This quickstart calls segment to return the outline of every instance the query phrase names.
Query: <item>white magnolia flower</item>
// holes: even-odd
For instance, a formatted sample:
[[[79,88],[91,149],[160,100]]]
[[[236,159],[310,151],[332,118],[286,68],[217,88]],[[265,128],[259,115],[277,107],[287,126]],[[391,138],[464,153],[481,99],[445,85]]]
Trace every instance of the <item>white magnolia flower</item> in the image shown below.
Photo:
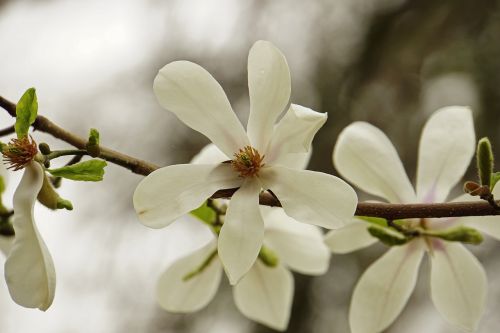
[[[187,125],[207,136],[224,154],[231,163],[195,165],[189,164],[167,166],[152,173],[139,184],[134,194],[134,206],[143,224],[155,228],[167,226],[181,216],[198,207],[218,189],[239,188],[230,201],[225,222],[218,241],[218,254],[233,285],[252,267],[262,245],[264,234],[264,223],[259,207],[259,192],[269,189],[279,198],[287,215],[299,221],[329,228],[341,226],[345,220],[351,218],[355,210],[357,199],[355,192],[341,179],[323,173],[293,169],[296,153],[306,153],[314,135],[326,120],[326,116],[297,105],[289,106],[291,85],[288,66],[284,57],[278,49],[269,42],[259,41],[250,50],[248,61],[248,80],[250,100],[250,114],[246,132],[234,113],[222,88],[208,72],[198,65],[187,61],[172,62],[161,69],[154,82],[154,91],[161,105],[173,113]],[[286,115],[275,125],[277,118],[287,109]]]
[[[425,125],[420,141],[418,167],[415,193],[394,147],[382,131],[367,123],[357,122],[350,125],[340,134],[333,155],[334,164],[339,172],[348,180],[366,192],[394,203],[436,203],[445,201],[451,189],[460,181],[475,151],[475,136],[471,111],[464,107],[448,107],[436,111]],[[404,307],[415,286],[419,267],[424,253],[428,252],[431,263],[431,295],[434,305],[447,321],[466,331],[475,330],[485,307],[487,282],[485,272],[478,260],[461,243],[421,237],[417,238],[402,246],[395,246],[367,269],[355,287],[350,309],[350,324],[353,333],[373,333],[383,331],[394,321]],[[368,223],[355,218],[349,225],[328,234],[325,241],[334,253],[345,253],[371,245],[378,240],[367,232]],[[469,225],[500,239],[500,217],[468,217],[462,218],[407,220],[406,224],[429,229],[440,229],[463,224]],[[455,200],[463,201],[467,199],[463,196]]]
[[[278,330],[285,330],[289,320],[294,290],[293,276],[288,269],[307,275],[321,275],[327,271],[330,259],[330,251],[322,241],[323,234],[318,227],[300,223],[286,215],[282,208],[259,207],[265,223],[264,245],[277,254],[279,262],[275,268],[267,266],[259,260],[255,261],[251,269],[233,289],[233,294],[236,306],[248,318]],[[157,300],[166,311],[184,313],[197,311],[207,305],[213,298],[219,286],[222,274],[222,265],[216,253],[217,241],[215,235],[211,241],[196,251],[175,261],[161,276],[157,288]],[[227,157],[213,144],[208,144],[192,160],[192,164],[219,163]],[[309,154],[297,154],[295,161],[297,169],[304,169],[309,160]],[[203,270],[186,281],[184,277],[203,265],[207,259],[211,261]],[[205,224],[199,224],[206,228]]]
[[[247,274],[233,288],[233,294],[235,303],[240,312],[250,319],[278,330],[285,330],[288,324],[293,299],[294,287],[293,276],[288,269],[310,275],[321,275],[327,271],[329,264],[329,251],[322,241],[322,233],[318,227],[300,223],[289,217],[279,208],[261,207],[261,213],[265,222],[264,244],[278,255],[279,262],[276,267],[266,266],[260,259],[256,260]],[[160,305],[167,311],[181,313],[197,311],[207,305],[213,298],[219,286],[222,275],[222,263],[216,254],[217,242],[215,237],[208,244],[190,254],[174,262],[160,277],[157,288],[157,298]],[[204,263],[207,258],[211,261],[201,272],[185,281],[184,277]]]
[[[38,162],[33,161],[26,165],[22,179],[14,194],[13,203],[14,215],[12,221],[15,232],[15,238],[5,263],[5,276],[10,295],[15,302],[22,306],[30,308],[38,308],[44,311],[50,307],[54,298],[55,288],[55,271],[52,259],[44,242],[41,237],[35,224],[33,212],[37,196],[42,187],[44,176],[44,170]]]

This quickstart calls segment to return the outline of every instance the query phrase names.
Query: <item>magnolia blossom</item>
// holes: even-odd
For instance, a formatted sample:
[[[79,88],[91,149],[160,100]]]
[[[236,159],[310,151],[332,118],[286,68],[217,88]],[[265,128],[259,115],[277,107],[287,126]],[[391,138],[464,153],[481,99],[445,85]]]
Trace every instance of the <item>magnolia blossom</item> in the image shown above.
[[[293,277],[289,269],[308,275],[321,275],[328,269],[330,256],[328,248],[322,242],[322,233],[318,227],[300,223],[286,215],[281,208],[263,207],[259,208],[265,224],[264,245],[277,254],[279,262],[275,267],[269,267],[260,260],[256,260],[249,271],[233,289],[234,301],[239,310],[248,318],[278,330],[285,330],[288,324],[293,297],[294,287]],[[184,313],[196,311],[207,305],[213,298],[218,288],[222,275],[222,265],[217,253],[217,243],[215,235],[210,242],[197,250],[175,261],[162,275],[158,283],[157,298],[160,305],[168,311]],[[219,162],[227,157],[213,145],[208,145],[193,159],[193,163]],[[304,167],[309,156],[303,155],[296,158],[302,163],[297,168]],[[186,281],[186,276],[201,266],[205,267]]]
[[[464,107],[446,107],[435,112],[425,125],[420,141],[416,186],[414,190],[394,147],[382,131],[367,123],[357,122],[350,125],[339,136],[333,155],[334,164],[339,172],[348,180],[364,191],[393,203],[437,203],[445,201],[450,191],[461,179],[469,164],[475,149],[475,137],[471,111]],[[374,333],[383,331],[394,321],[406,304],[415,286],[419,267],[425,252],[431,263],[431,295],[434,305],[448,322],[466,331],[475,330],[485,307],[487,282],[484,270],[479,262],[462,244],[429,237],[418,237],[404,245],[391,247],[389,251],[367,269],[356,285],[351,303],[349,320],[353,333]],[[328,234],[325,241],[334,253],[345,253],[371,245],[378,240],[366,231],[370,224],[355,218],[350,224]],[[442,229],[464,224],[478,229],[500,239],[500,217],[468,217],[459,218],[408,220],[403,222],[410,227],[418,227],[430,230]],[[457,201],[471,200],[462,195]]]
[[[239,188],[232,197],[218,241],[218,254],[232,284],[237,283],[252,266],[260,250],[264,236],[264,223],[259,206],[259,193],[263,190],[271,190],[279,199],[286,214],[299,221],[328,228],[339,227],[354,214],[357,198],[353,189],[340,179],[323,173],[293,169],[297,153],[306,153],[316,132],[326,120],[326,115],[289,103],[291,87],[289,70],[285,58],[278,49],[269,42],[259,41],[251,48],[248,59],[248,79],[250,102],[250,113],[246,132],[234,113],[222,88],[208,72],[198,65],[187,61],[172,62],[161,69],[154,82],[154,89],[157,99],[164,108],[172,112],[187,125],[205,135],[224,153],[227,163],[193,165],[187,164],[167,166],[152,173],[139,184],[134,194],[134,206],[142,223],[152,228],[160,228],[168,225],[181,216],[198,207],[218,189]],[[275,125],[279,116],[286,110],[286,115]]]
[[[14,194],[13,203],[14,214],[12,222],[16,234],[5,264],[5,277],[10,294],[13,300],[21,306],[32,308],[38,308],[44,311],[50,307],[54,298],[55,288],[55,270],[51,256],[35,224],[33,212],[37,196],[42,187],[44,178],[44,170],[38,162],[33,161],[26,165],[22,179]]]

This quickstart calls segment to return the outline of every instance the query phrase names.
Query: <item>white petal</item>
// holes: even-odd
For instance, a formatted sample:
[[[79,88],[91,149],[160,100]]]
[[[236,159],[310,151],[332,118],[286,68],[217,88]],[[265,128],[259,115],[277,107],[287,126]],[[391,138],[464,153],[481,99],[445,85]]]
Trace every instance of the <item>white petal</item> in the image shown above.
[[[228,158],[215,144],[211,143],[202,148],[198,154],[193,157],[190,163],[193,164],[218,164],[228,160]]]
[[[316,275],[324,274],[328,270],[330,258],[330,252],[323,242],[323,235],[321,231],[318,227],[301,223],[286,215],[282,208],[274,208],[261,206],[262,215],[264,219],[266,228],[264,238],[264,243],[277,253],[279,259],[287,266],[293,270],[303,274]]]
[[[287,328],[289,320],[293,298],[294,288],[293,276],[289,271],[280,265],[272,268],[266,266],[258,260],[245,277],[234,287],[233,294],[236,306],[246,317],[277,330],[283,331]]]
[[[294,153],[307,153],[310,149],[312,141],[316,133],[323,125],[327,119],[327,114],[316,112],[310,109],[297,105],[292,105],[288,111],[275,128],[269,147],[265,154],[267,158],[267,163],[272,164],[279,164],[288,167],[288,165],[283,163],[282,159],[286,159],[287,154]]]
[[[231,284],[236,284],[243,276],[251,268],[257,257],[263,242],[264,232],[264,223],[259,208],[259,193],[261,189],[260,183],[253,179],[246,180],[238,191],[233,195],[230,201],[224,223],[219,236],[218,246],[219,256],[222,262]]]
[[[16,233],[14,243],[5,264],[5,276],[11,297],[19,305],[30,308],[38,308],[44,311],[50,307],[54,298],[56,277],[53,262],[47,248],[40,235],[34,222],[33,211],[38,193],[42,187],[44,172],[39,164],[32,161],[25,169],[22,179],[14,194],[13,204],[15,213],[12,222]]]
[[[14,240],[14,236],[0,236],[0,252],[2,252],[7,257],[12,247]]]
[[[327,228],[332,228],[341,226],[351,219],[355,211],[357,203],[357,197],[355,192],[349,185],[339,178],[324,173],[305,170],[296,170],[277,166],[261,169],[260,176],[266,189],[271,189],[276,195],[280,201],[284,209],[286,214],[301,222],[321,226]]]
[[[186,281],[182,280],[185,276],[200,267],[200,266],[216,248],[216,241],[214,240],[205,246],[194,252],[174,262],[161,276],[158,282],[157,289],[157,300],[161,307],[170,312],[178,312],[183,313],[196,311],[206,306],[213,298],[219,286],[222,274],[222,267],[216,255],[204,270]]]
[[[172,112],[189,127],[205,135],[214,143],[230,158],[240,148],[249,144],[244,128],[232,110],[231,106],[223,90],[217,81],[204,69],[199,65],[186,61],[177,61],[168,64],[161,69],[155,79],[153,88],[159,103],[166,109]]]
[[[443,202],[451,189],[463,176],[473,156],[475,148],[475,136],[471,109],[464,107],[454,106],[440,109],[433,114],[424,126],[419,145],[419,157],[417,175],[417,195],[420,202]]]
[[[358,250],[369,246],[377,242],[377,238],[373,237],[368,231],[370,223],[362,221],[358,219],[354,219],[348,224],[338,229],[328,232],[324,240],[325,243],[330,249],[334,253],[344,254]]]
[[[384,198],[390,202],[395,203],[404,203],[415,202],[415,193],[406,173],[396,150],[390,141],[384,133],[373,125],[363,122],[355,122],[344,129],[340,134],[334,149],[333,158],[334,164],[339,173],[350,182],[366,192]]]
[[[486,298],[487,286],[486,275],[483,268],[477,259],[461,244],[454,242],[440,242],[442,247],[434,247],[434,256],[431,256],[431,293],[432,299],[436,307],[446,320],[455,325],[467,331],[474,331],[484,311]]]
[[[407,245],[392,247],[388,252],[370,266],[364,273],[356,285],[352,298],[350,309],[349,318],[352,333],[371,333],[380,332],[387,328],[396,318],[400,313],[406,304],[415,286],[417,279],[418,271],[424,251],[419,245],[413,242]]]
[[[288,108],[291,90],[291,82],[289,69],[285,58],[281,52],[271,43],[266,41],[259,41],[254,44],[249,53],[248,62],[248,79],[250,103],[250,113],[247,127],[248,135],[253,146],[260,151],[264,151],[271,138],[275,121],[280,114]]]
[[[232,170],[230,165],[223,164],[217,165],[205,165],[179,164],[158,169],[141,181],[135,190],[133,198],[134,207],[141,222],[145,225],[152,228],[163,228],[183,215],[198,207],[217,190],[237,187],[241,184],[241,180],[236,173]]]

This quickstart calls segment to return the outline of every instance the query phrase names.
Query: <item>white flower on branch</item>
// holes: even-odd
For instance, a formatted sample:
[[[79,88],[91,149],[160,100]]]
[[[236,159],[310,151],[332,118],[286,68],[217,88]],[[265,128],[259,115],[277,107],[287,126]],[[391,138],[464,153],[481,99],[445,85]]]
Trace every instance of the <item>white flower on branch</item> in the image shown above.
[[[330,259],[329,250],[322,241],[323,235],[318,227],[301,223],[286,215],[282,209],[261,206],[260,210],[265,224],[265,228],[263,245],[277,255],[274,263],[266,263],[259,259],[255,261],[251,269],[233,289],[233,294],[236,306],[248,318],[278,330],[284,330],[288,325],[294,290],[293,276],[288,269],[307,275],[321,275],[327,271]],[[207,305],[213,298],[219,286],[222,274],[222,265],[216,253],[217,240],[214,234],[214,239],[199,249],[175,261],[160,277],[157,289],[157,298],[160,305],[169,312],[186,313],[197,311]],[[219,163],[227,157],[213,144],[209,144],[192,159],[192,164]],[[296,154],[295,165],[297,169],[304,169],[309,160],[310,153]]]
[[[14,194],[13,202],[14,214],[12,223],[15,231],[15,237],[7,259],[5,263],[5,277],[10,294],[13,300],[20,305],[29,308],[38,308],[44,311],[50,307],[54,298],[56,277],[52,259],[44,242],[39,233],[34,220],[33,209],[44,180],[44,170],[38,162],[32,161],[24,167],[24,174]]]
[[[350,125],[339,136],[333,155],[334,165],[345,178],[366,192],[385,199],[392,203],[436,203],[445,201],[450,191],[461,179],[474,155],[475,137],[471,111],[464,107],[448,107],[436,111],[425,125],[420,141],[416,188],[415,192],[394,147],[382,131],[367,123],[357,122]],[[383,331],[393,322],[403,309],[415,286],[419,267],[424,253],[428,252],[431,265],[431,295],[434,305],[448,322],[466,331],[472,331],[476,328],[484,310],[487,286],[486,275],[479,261],[459,242],[450,242],[432,237],[423,236],[415,238],[404,245],[391,247],[389,251],[367,269],[355,287],[350,309],[350,324],[353,333],[374,333]],[[371,245],[378,240],[366,231],[370,224],[356,217],[349,225],[329,233],[324,240],[334,253],[345,253]],[[500,217],[467,217],[459,218],[408,220],[398,221],[403,227],[416,228],[432,231],[437,231],[460,225],[472,226],[500,240]],[[458,201],[475,200],[461,196]]]
[[[260,207],[265,223],[264,245],[271,249],[277,254],[279,262],[275,267],[270,267],[263,263],[260,259],[256,260],[249,271],[233,289],[233,294],[235,303],[240,312],[250,319],[278,330],[285,330],[288,324],[293,297],[294,287],[293,277],[289,269],[308,275],[321,275],[327,271],[329,263],[329,250],[322,242],[322,234],[318,227],[297,222],[285,214],[281,208]],[[157,298],[160,305],[168,311],[181,313],[194,312],[206,306],[213,298],[219,286],[222,274],[222,266],[219,257],[215,254],[208,265],[199,273],[186,280],[185,277],[204,262],[211,253],[215,253],[217,246],[216,237],[208,244],[188,255],[177,260],[161,275],[157,289]]]
[[[295,161],[297,153],[306,153],[315,134],[326,120],[326,115],[289,103],[291,87],[289,68],[284,57],[278,49],[269,42],[259,41],[250,50],[248,61],[248,80],[250,100],[250,114],[246,132],[234,113],[222,88],[208,72],[198,65],[187,61],[172,62],[161,69],[154,82],[154,91],[161,105],[173,113],[187,125],[205,135],[224,153],[227,163],[195,165],[187,164],[168,166],[153,172],[139,184],[134,194],[134,206],[142,223],[153,228],[160,228],[168,225],[181,216],[198,207],[218,189],[239,188],[231,199],[218,242],[218,254],[229,277],[231,284],[236,284],[252,266],[261,248],[264,236],[264,223],[259,206],[259,193],[263,190],[271,190],[279,199],[287,215],[299,221],[329,228],[338,227],[353,216],[358,201],[354,190],[339,178],[322,173],[295,169]],[[284,111],[288,111],[276,125],[277,119]]]

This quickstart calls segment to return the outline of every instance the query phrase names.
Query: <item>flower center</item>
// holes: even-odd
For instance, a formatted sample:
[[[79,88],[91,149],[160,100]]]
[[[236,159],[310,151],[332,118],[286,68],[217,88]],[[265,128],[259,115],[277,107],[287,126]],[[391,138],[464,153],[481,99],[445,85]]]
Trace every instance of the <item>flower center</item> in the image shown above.
[[[231,164],[236,171],[240,174],[240,177],[251,177],[257,175],[261,167],[263,167],[265,163],[262,163],[264,156],[261,156],[258,151],[254,148],[250,146],[246,146],[243,148],[239,149],[239,151],[234,154],[234,158],[231,162]]]
[[[2,154],[8,166],[8,169],[15,171],[19,170],[25,167],[28,163],[32,161],[38,152],[36,142],[30,137],[25,137],[20,139],[13,138],[8,144],[4,146],[2,150]]]

